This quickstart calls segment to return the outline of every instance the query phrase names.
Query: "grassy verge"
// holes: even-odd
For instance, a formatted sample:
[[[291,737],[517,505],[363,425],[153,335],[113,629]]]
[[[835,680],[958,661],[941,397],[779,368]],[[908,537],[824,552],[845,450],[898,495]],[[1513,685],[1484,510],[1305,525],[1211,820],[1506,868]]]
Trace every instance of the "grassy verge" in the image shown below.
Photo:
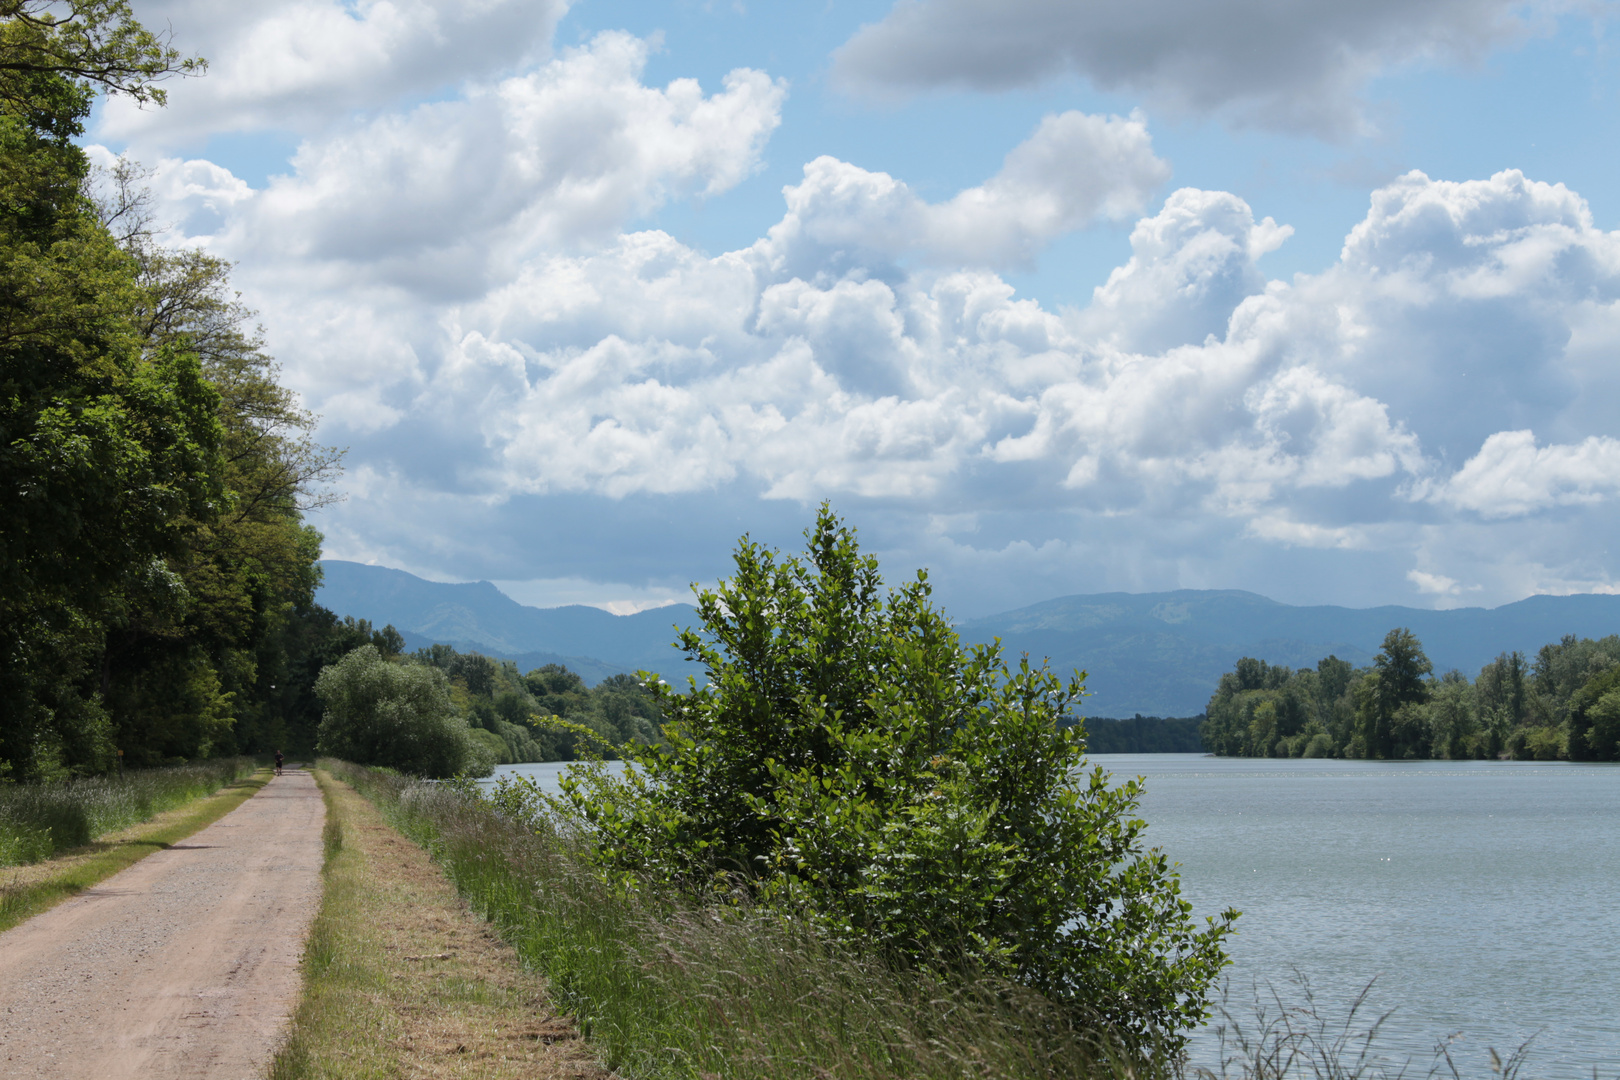
[[[232,757],[170,767],[135,770],[112,775],[79,779],[61,783],[0,785],[0,867],[30,864],[88,844],[112,832],[141,823],[162,812],[182,806],[256,770],[257,764],[249,757]]]
[[[144,823],[115,832],[48,861],[0,872],[0,933],[98,883],[151,854],[189,836],[224,816],[258,791],[271,778],[268,768],[213,788],[214,795],[194,798],[190,804],[158,814]]]
[[[484,921],[469,913],[426,851],[394,830],[372,804],[322,771],[314,773],[327,803],[325,892],[304,956],[305,986],[288,1041],[271,1068],[271,1080],[356,1080],[375,1077],[602,1077],[571,1021],[553,1011],[538,975],[525,967]]]
[[[1118,1077],[1130,1070],[1100,1051],[1091,1037],[1039,997],[1001,983],[936,981],[837,949],[787,919],[743,908],[698,908],[645,900],[605,887],[584,863],[575,844],[543,819],[518,822],[443,785],[421,785],[383,771],[329,763],[329,767],[375,800],[404,833],[427,846],[472,906],[488,918],[525,961],[546,975],[558,1003],[575,1013],[598,1054],[618,1076],[696,1080],[790,1078],[1077,1078]]]

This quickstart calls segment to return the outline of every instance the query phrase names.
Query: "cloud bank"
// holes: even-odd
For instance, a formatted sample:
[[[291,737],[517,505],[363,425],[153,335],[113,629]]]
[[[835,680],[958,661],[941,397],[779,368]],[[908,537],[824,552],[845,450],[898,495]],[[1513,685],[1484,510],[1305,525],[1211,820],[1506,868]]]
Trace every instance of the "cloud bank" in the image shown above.
[[[901,565],[933,565],[967,615],[1067,591],[1244,585],[1286,597],[1349,600],[1319,591],[1323,578],[1444,603],[1611,587],[1605,538],[1614,525],[1620,458],[1612,420],[1620,403],[1620,234],[1601,231],[1578,193],[1510,171],[1461,183],[1410,173],[1376,191],[1333,265],[1287,282],[1268,279],[1258,262],[1292,232],[1230,192],[1172,189],[1144,118],[1060,112],[1037,123],[983,182],[933,202],[899,178],[831,157],[816,157],[784,191],[781,218],[745,248],[704,253],[636,222],[673,199],[720,195],[752,175],[781,116],[787,87],[764,72],[738,68],[716,86],[645,83],[648,41],[613,32],[550,56],[540,32],[505,47],[519,69],[439,100],[328,119],[301,144],[286,173],[255,189],[209,160],[165,157],[153,182],[178,243],[199,243],[239,263],[237,283],[261,312],[290,381],[325,418],[324,439],[351,447],[348,503],[323,520],[332,553],[452,576],[528,581],[615,581],[662,597],[673,584],[723,571],[723,551],[744,530],[789,543],[815,501],[829,497]],[[1081,308],[1053,310],[1016,293],[1001,274],[1034,263],[1052,240],[1098,221],[1134,219],[1130,256]],[[213,126],[257,122],[234,82],[195,115]],[[1425,6],[1409,17],[1462,20],[1506,34],[1488,5]],[[376,98],[333,92],[351,111]],[[379,4],[356,18],[395,18]],[[126,130],[109,114],[101,136]]]
[[[106,101],[101,121],[102,137],[152,148],[183,144],[211,134],[272,129],[298,131],[324,126],[349,114],[395,104],[400,98],[426,96],[539,59],[549,52],[555,26],[568,7],[566,0],[265,0],[242,6],[205,0],[143,0],[134,5],[143,24],[152,28],[179,27],[175,47],[210,60],[208,77],[170,84],[168,108],[142,111],[121,97]]]

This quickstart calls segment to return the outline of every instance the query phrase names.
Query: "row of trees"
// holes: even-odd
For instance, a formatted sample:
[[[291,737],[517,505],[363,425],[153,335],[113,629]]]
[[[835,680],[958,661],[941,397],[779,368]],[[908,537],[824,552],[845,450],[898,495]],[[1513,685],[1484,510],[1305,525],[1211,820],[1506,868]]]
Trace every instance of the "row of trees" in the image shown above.
[[[1502,653],[1471,680],[1456,669],[1437,676],[1419,641],[1408,629],[1396,629],[1388,634],[1371,667],[1359,668],[1330,655],[1312,669],[1292,669],[1245,657],[1221,681],[1201,730],[1205,749],[1220,755],[1289,757],[1620,760],[1620,635],[1588,640],[1570,636],[1541,648],[1532,662],[1519,652]]]
[[[321,670],[312,685],[324,711],[315,741],[318,751],[362,764],[385,765],[424,776],[487,775],[499,764],[566,760],[616,753],[620,747],[659,742],[661,714],[656,700],[633,675],[614,675],[591,689],[576,673],[553,663],[521,675],[514,664],[437,643],[405,657],[399,635],[389,626]],[[368,625],[347,620],[348,629],[365,632]]]
[[[0,506],[0,780],[54,780],[113,768],[273,748],[309,726],[296,684],[358,633],[313,605],[321,538],[303,519],[337,472],[339,453],[311,441],[314,419],[283,386],[250,312],[229,287],[229,264],[200,250],[176,250],[159,244],[139,170],[126,162],[99,176],[76,143],[98,91],[161,105],[163,77],[202,73],[203,61],[181,56],[134,20],[123,0],[8,0],[0,6]]]
[[[411,659],[444,672],[453,709],[465,717],[476,738],[495,755],[494,764],[577,760],[587,752],[587,740],[600,752],[603,748],[661,741],[661,715],[657,702],[634,675],[616,674],[591,687],[567,667],[552,663],[520,675],[514,663],[490,658],[476,652],[461,653],[448,645],[438,644],[416,652]],[[565,726],[553,723],[554,717],[568,722]],[[595,736],[582,734],[578,728],[586,728]]]
[[[1084,722],[1088,752],[1092,754],[1141,753],[1197,753],[1203,750],[1200,733],[1203,717],[1145,717],[1138,713],[1127,719],[1087,717]],[[1079,722],[1071,718],[1068,722]]]

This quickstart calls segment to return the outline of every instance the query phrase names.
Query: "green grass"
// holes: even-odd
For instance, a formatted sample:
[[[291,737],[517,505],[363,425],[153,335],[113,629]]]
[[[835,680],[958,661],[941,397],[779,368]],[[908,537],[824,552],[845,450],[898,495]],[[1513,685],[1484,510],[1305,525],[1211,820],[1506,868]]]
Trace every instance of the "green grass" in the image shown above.
[[[61,857],[13,872],[10,881],[0,881],[0,933],[94,885],[151,854],[185,838],[224,816],[258,791],[271,778],[269,769],[262,769],[246,777],[225,778],[225,773],[207,788],[211,796],[200,790],[191,796],[191,804],[168,812],[145,828],[129,829],[115,839],[87,844]],[[251,759],[235,759],[251,766]],[[165,798],[173,799],[174,787]]]
[[[588,1054],[547,1009],[541,986],[465,907],[427,854],[384,822],[375,806],[349,787],[316,770],[327,809],[322,904],[313,923],[303,958],[304,989],[287,1039],[269,1071],[269,1080],[364,1080],[399,1076],[452,1075],[470,1080],[504,1080],[511,1077],[598,1077]]]
[[[604,885],[582,857],[575,842],[547,820],[516,822],[444,785],[419,784],[386,772],[325,761],[322,765],[369,796],[405,834],[428,846],[457,888],[546,979],[558,1004],[573,1011],[600,1059],[619,1076],[779,1080],[783,1078],[1090,1078],[1169,1070],[1169,1064],[1131,1066],[1107,1049],[1106,1041],[1039,996],[1004,983],[940,978],[893,969],[872,957],[836,947],[790,919],[744,906],[700,907],[665,898],[657,902]]]
[[[392,1017],[381,1002],[387,990],[387,974],[364,963],[368,951],[348,948],[349,941],[363,938],[368,925],[376,922],[378,891],[369,886],[366,855],[356,846],[345,844],[345,826],[354,815],[353,809],[328,777],[317,771],[315,775],[326,804],[322,903],[310,930],[303,957],[304,987],[288,1041],[279,1052],[270,1074],[273,1080],[289,1080],[328,1076],[374,1077],[391,1073],[387,1051]]]
[[[54,784],[11,784],[0,786],[0,867],[30,864],[87,844],[108,833],[134,825],[218,790],[222,786],[254,771],[257,766],[251,758],[235,757],[165,768],[133,770],[121,774],[73,780]]]

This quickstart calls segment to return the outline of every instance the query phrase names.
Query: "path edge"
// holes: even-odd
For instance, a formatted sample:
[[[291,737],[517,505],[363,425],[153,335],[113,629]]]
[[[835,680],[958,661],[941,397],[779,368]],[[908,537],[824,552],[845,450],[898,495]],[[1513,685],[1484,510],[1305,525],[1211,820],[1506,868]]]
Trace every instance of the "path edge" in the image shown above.
[[[218,821],[262,790],[271,778],[271,769],[263,766],[251,774],[228,783],[215,792],[178,809],[183,816],[142,830],[106,850],[45,879],[20,886],[0,886],[0,933],[4,933],[49,910],[127,868]],[[73,858],[75,851],[58,854],[59,859]]]

